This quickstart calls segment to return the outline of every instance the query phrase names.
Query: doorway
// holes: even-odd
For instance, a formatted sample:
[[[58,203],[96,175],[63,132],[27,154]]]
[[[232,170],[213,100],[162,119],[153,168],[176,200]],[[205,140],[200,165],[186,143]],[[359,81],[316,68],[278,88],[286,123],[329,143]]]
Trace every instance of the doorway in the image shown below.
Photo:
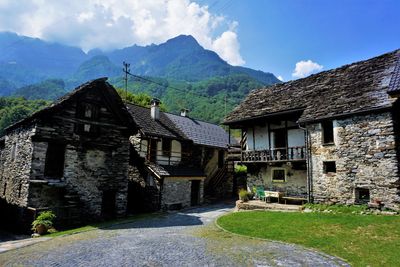
[[[274,135],[274,144],[275,148],[286,148],[287,137],[287,133],[286,129],[278,129],[273,131]]]
[[[102,201],[102,207],[101,214],[104,219],[111,219],[115,218],[116,212],[116,191],[114,190],[105,190],[104,192],[103,190]]]
[[[191,183],[191,206],[194,206],[199,204],[200,196],[200,180],[192,180]]]

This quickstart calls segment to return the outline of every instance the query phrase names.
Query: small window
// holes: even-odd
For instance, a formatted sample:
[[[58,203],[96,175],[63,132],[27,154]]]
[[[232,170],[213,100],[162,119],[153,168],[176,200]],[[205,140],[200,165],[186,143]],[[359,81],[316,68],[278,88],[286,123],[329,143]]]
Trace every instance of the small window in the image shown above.
[[[63,177],[64,170],[65,150],[65,144],[53,143],[49,143],[47,149],[45,166],[44,175],[47,177],[55,178],[59,178]]]
[[[334,139],[333,122],[331,121],[324,121],[326,122],[322,122],[322,132],[323,144],[332,144],[334,143]]]
[[[11,160],[14,161],[16,160],[17,150],[17,144],[15,143],[12,144],[11,153]]]
[[[99,115],[99,106],[95,104],[91,103],[83,102],[78,104],[77,108],[76,117],[81,119],[92,121],[94,121],[98,119]],[[81,134],[94,136],[99,134],[99,126],[91,123],[82,123],[83,122],[76,124],[76,125],[75,129],[76,133]]]
[[[323,169],[324,167],[323,171],[325,174],[330,173],[336,173],[336,162],[334,161],[325,161],[327,162],[323,162]]]
[[[155,182],[153,176],[149,175],[146,176],[146,180],[145,183],[146,181],[146,186],[154,187],[155,186]]]
[[[224,158],[225,154],[224,150],[218,150],[218,168],[222,168],[224,165],[224,160],[225,162]]]
[[[7,187],[7,183],[4,183],[3,192],[3,196],[7,195],[6,194]]]
[[[95,104],[92,103],[82,102],[83,103],[79,103],[77,109],[77,114],[76,114],[78,118],[81,118],[94,120],[98,118],[99,110],[99,106]]]
[[[162,142],[162,155],[164,156],[168,156],[168,158],[171,154],[171,140],[169,139],[163,139]]]
[[[281,168],[283,169],[273,169],[272,172],[272,181],[275,182],[285,182],[286,178],[286,173],[285,169]]]
[[[355,194],[356,202],[361,204],[365,204],[369,202],[370,202],[370,193],[369,189],[361,188],[356,188],[355,190]]]
[[[22,184],[19,184],[18,189],[18,198],[21,198]]]

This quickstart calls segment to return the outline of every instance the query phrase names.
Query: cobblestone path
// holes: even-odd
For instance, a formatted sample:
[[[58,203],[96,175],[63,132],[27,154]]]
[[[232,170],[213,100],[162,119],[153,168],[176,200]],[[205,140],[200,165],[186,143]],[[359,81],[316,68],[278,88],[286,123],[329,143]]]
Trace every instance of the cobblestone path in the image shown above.
[[[82,233],[56,238],[30,246],[0,254],[0,266],[146,266],[347,266],[344,262],[334,257],[293,245],[252,239],[229,234],[217,228],[213,222],[218,216],[231,210],[231,206],[223,204],[192,209],[182,212],[168,214],[164,216],[145,219],[105,229],[100,229]]]

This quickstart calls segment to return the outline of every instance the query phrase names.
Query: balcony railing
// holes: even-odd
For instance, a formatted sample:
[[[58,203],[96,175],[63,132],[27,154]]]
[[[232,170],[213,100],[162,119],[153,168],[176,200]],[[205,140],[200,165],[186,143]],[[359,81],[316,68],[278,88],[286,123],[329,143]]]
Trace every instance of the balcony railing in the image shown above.
[[[268,149],[262,150],[258,150],[242,151],[241,156],[242,162],[261,162],[282,161],[286,161],[305,160],[305,146],[296,146],[298,147],[278,148]]]
[[[177,165],[181,162],[183,158],[191,158],[192,154],[190,153],[180,151],[154,150],[149,151],[143,150],[139,150],[138,152],[140,156],[144,157],[148,160],[153,162],[153,161],[161,165]]]

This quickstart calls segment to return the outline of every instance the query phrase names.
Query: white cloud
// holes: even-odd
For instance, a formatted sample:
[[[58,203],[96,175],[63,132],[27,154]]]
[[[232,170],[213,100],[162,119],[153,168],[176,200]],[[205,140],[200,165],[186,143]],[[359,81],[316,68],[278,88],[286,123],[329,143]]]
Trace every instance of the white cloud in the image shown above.
[[[108,49],[119,48],[133,44],[144,45],[161,43],[180,34],[189,34],[195,37],[202,46],[216,52],[229,63],[235,65],[245,64],[239,52],[240,47],[236,30],[238,22],[230,21],[225,17],[212,14],[206,5],[201,5],[190,0],[154,0],[150,1],[134,0],[55,0],[1,0],[0,7],[0,31],[12,31],[24,35],[81,47],[85,51],[95,48]]]
[[[323,66],[317,63],[310,60],[306,60],[308,61],[300,61],[296,63],[295,69],[293,73],[292,74],[293,77],[298,78],[302,78],[307,76],[313,73],[315,73],[323,69]]]
[[[283,82],[284,80],[282,76],[280,75],[276,77],[278,78],[278,79]]]

